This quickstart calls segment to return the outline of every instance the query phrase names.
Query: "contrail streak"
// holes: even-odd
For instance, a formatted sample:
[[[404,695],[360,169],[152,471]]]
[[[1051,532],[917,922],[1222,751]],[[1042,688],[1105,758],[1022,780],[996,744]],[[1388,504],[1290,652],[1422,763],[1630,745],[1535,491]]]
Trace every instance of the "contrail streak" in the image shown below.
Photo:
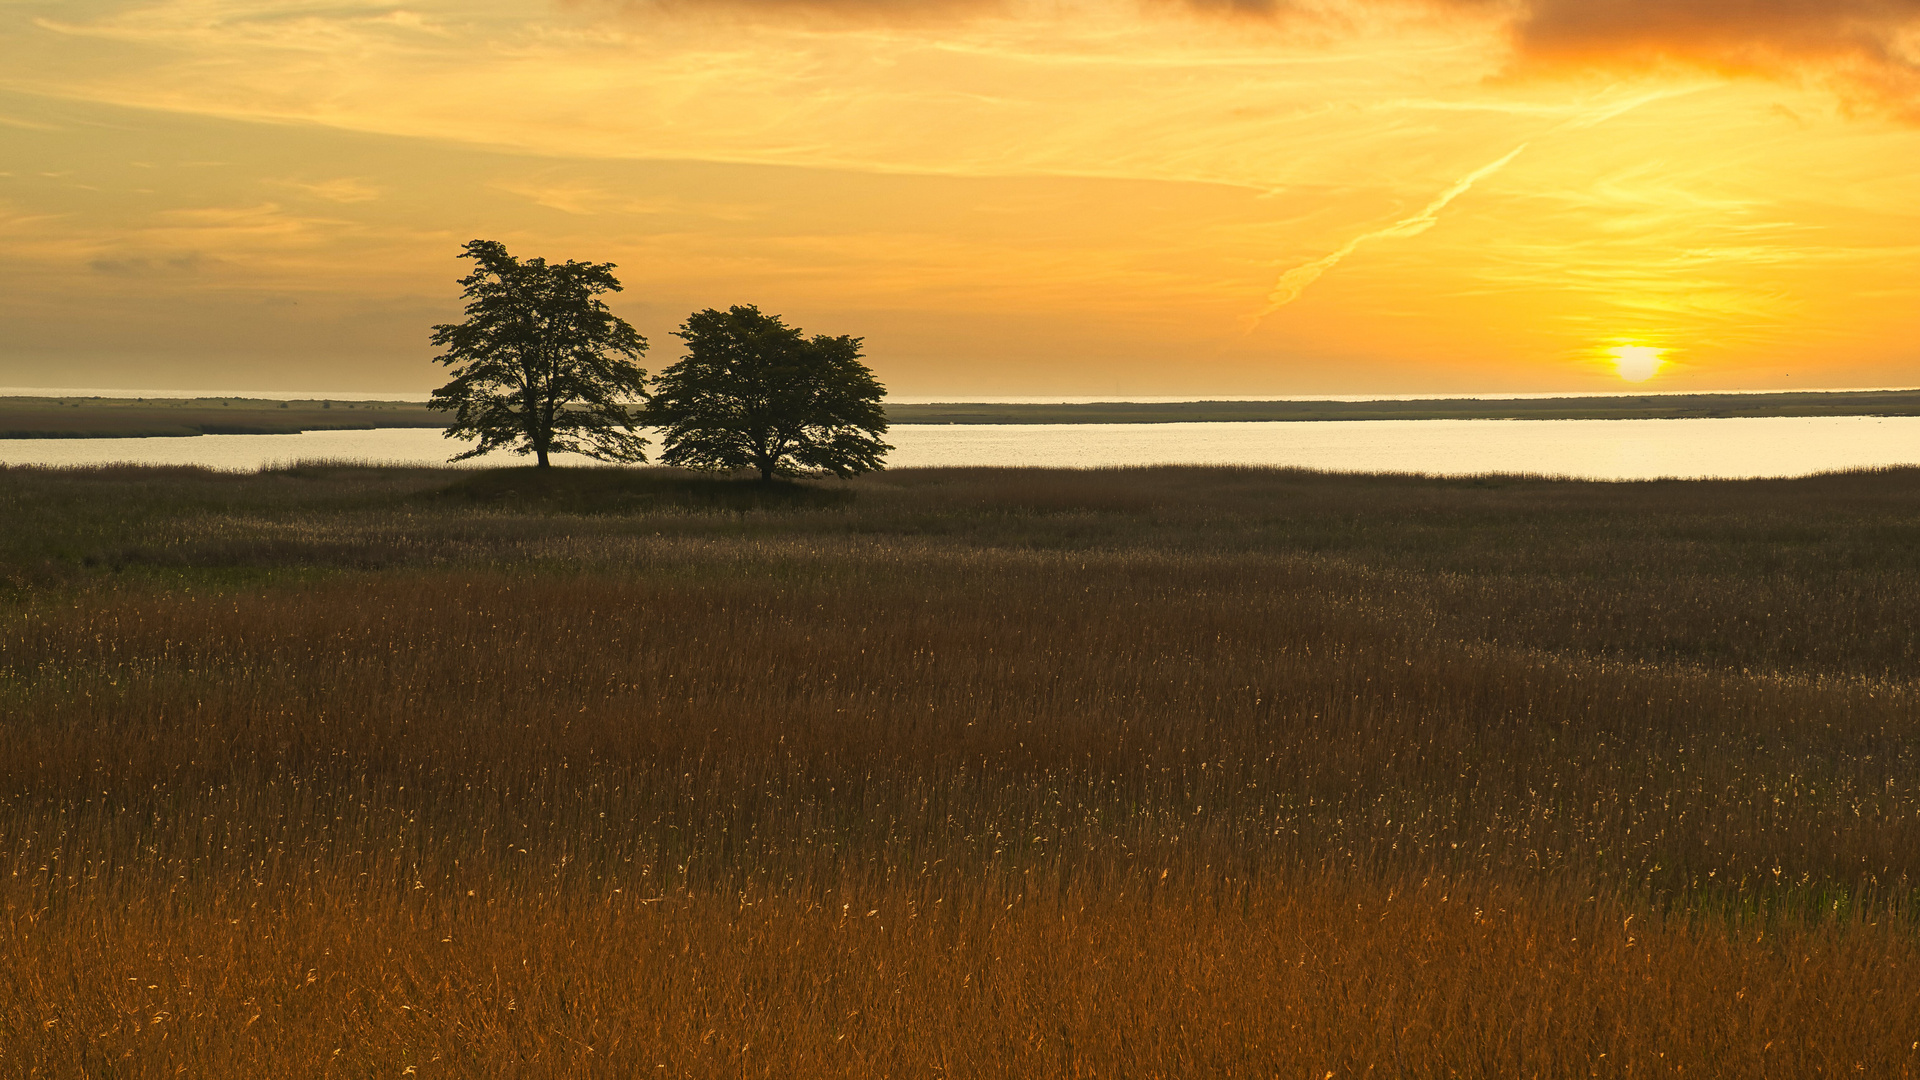
[[[1416,214],[1390,225],[1355,237],[1337,249],[1318,259],[1289,270],[1280,276],[1268,297],[1268,305],[1253,318],[1249,330],[1266,317],[1298,298],[1306,288],[1364,243],[1377,239],[1418,235],[1436,224],[1439,212],[1481,180],[1507,165],[1528,146],[1523,143],[1505,156],[1473,172],[1451,185]]]

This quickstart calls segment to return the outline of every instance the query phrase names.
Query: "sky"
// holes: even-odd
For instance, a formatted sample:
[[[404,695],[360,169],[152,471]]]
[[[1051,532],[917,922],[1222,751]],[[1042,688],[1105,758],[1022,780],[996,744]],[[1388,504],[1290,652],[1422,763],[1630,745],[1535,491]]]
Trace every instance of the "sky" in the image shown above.
[[[460,318],[461,244],[499,239],[516,255],[617,263],[615,309],[651,340],[650,369],[678,359],[674,330],[691,310],[749,302],[811,332],[861,336],[879,378],[897,395],[1236,395],[1742,390],[1920,386],[1920,0],[702,0],[437,0],[399,5],[281,0],[0,0],[0,386],[423,392],[446,379],[427,341],[431,325]]]

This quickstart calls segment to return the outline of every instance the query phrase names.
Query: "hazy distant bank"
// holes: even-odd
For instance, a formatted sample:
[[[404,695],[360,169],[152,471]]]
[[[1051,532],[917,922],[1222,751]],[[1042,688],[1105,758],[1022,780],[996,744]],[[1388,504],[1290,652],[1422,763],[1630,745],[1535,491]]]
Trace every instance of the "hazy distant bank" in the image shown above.
[[[447,415],[428,411],[423,403],[408,401],[341,401],[326,399],[279,400],[248,398],[141,398],[0,396],[0,439],[180,437],[216,434],[296,434],[304,431],[445,427]]]
[[[891,403],[886,409],[893,425],[994,425],[1397,420],[1573,420],[1855,416],[1920,416],[1920,389],[1893,390],[1489,398],[1229,401],[1127,401],[1076,403]],[[179,437],[212,434],[291,434],[304,431],[444,427],[448,416],[428,410],[423,402],[399,400],[275,399],[239,397],[159,398],[0,396],[0,439]]]
[[[1139,402],[1104,402],[1077,404],[1001,404],[997,403],[889,404],[888,419],[893,424],[1025,424],[1324,421],[1341,420],[1524,419],[1528,420],[1844,416],[1920,416],[1920,390],[1896,390],[1702,394],[1420,399]]]

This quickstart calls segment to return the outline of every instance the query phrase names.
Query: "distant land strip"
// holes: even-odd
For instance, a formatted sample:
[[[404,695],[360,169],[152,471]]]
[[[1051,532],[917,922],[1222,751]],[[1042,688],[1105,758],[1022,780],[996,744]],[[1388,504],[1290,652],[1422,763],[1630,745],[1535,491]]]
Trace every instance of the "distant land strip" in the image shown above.
[[[142,437],[180,437],[210,434],[292,434],[316,430],[364,430],[399,427],[446,427],[449,415],[427,410],[424,403],[403,401],[274,400],[250,398],[204,398],[0,397],[0,438],[22,439]]]
[[[1531,399],[1440,399],[1345,401],[1196,401],[1159,403],[1013,404],[977,403],[889,404],[885,410],[892,425],[990,425],[1473,419],[1528,420],[1850,416],[1920,416],[1920,389],[1901,390],[1727,394],[1577,396]],[[446,427],[449,416],[409,401],[272,400],[251,398],[136,399],[95,397],[0,397],[0,438],[180,437],[207,434],[290,434],[304,431]]]
[[[1348,421],[1361,420],[1503,419],[1513,420],[1710,418],[1715,417],[1920,416],[1920,389],[1909,390],[1587,397],[1578,396],[1532,399],[1439,399],[1346,401],[1204,401],[1149,403],[1027,404],[889,404],[886,409],[890,424],[1017,424]]]

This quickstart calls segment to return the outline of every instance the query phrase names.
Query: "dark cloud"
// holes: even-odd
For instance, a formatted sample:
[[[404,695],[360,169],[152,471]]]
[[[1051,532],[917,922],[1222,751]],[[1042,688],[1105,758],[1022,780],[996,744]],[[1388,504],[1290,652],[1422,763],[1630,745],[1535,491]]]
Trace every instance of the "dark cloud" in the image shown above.
[[[1801,79],[1824,83],[1857,100],[1870,101],[1920,120],[1920,0],[1350,0],[1355,6],[1460,13],[1506,21],[1514,50],[1513,74],[1524,76],[1570,70],[1644,71],[1670,67],[1692,67],[1727,74]],[[627,9],[776,14],[854,21],[921,22],[1016,10],[1013,0],[623,0]],[[1213,15],[1271,20],[1342,23],[1338,5],[1287,0],[1157,0]]]
[[[1892,42],[1920,18],[1920,0],[1532,0],[1516,24],[1517,42],[1530,54],[1572,58],[1587,56],[1700,59],[1758,63],[1801,56],[1856,56],[1893,62]]]
[[[1512,73],[1520,77],[1577,70],[1638,72],[1685,66],[1725,74],[1802,80],[1827,85],[1855,103],[1875,105],[1920,121],[1920,0],[1355,0],[1358,4],[1402,8],[1417,7],[1503,19],[1508,26],[1514,54]],[[1286,15],[1300,11],[1287,0],[1174,0],[1198,9]]]
[[[1530,0],[1514,23],[1515,42],[1524,58],[1554,62],[1655,63],[1673,61],[1763,72],[1808,64],[1848,63],[1913,71],[1913,57],[1903,55],[1899,39],[1920,29],[1920,0]]]
[[[198,273],[205,260],[199,253],[192,253],[177,256],[155,259],[137,257],[118,259],[94,259],[89,262],[89,269],[98,274],[122,277],[140,277],[165,276]]]
[[[1830,87],[1851,103],[1886,109],[1910,119],[1920,119],[1920,0],[1524,0],[1511,22],[1517,73],[1572,69],[1644,70],[1683,65],[1729,74],[1805,80]],[[1440,0],[1454,7],[1481,7],[1479,0]]]

